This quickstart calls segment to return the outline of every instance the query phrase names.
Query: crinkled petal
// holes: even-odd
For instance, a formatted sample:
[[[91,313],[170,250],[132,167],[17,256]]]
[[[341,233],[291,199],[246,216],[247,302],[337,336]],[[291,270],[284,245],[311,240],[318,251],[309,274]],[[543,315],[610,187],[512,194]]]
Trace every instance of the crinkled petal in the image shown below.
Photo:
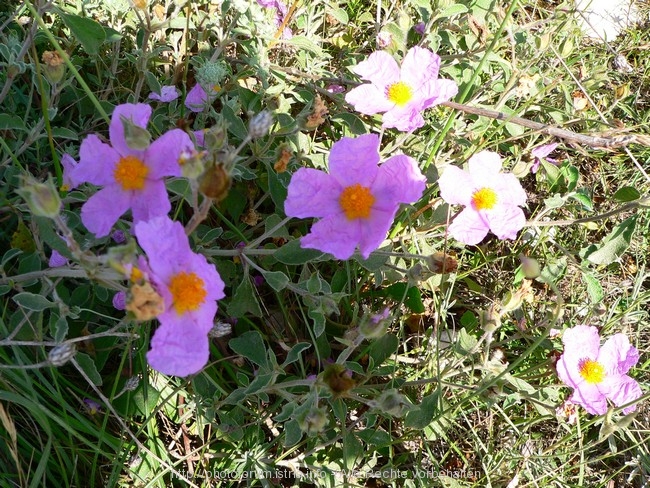
[[[382,90],[387,86],[400,80],[400,69],[394,58],[384,51],[376,51],[369,56],[368,59],[351,68],[351,70],[365,80],[369,81],[374,84]]]
[[[141,103],[137,104],[123,104],[118,106],[114,109],[109,127],[109,135],[111,144],[118,153],[123,156],[131,154],[137,155],[141,157],[142,152],[133,149],[129,147],[125,139],[124,128],[122,118],[129,120],[134,124],[142,128],[146,129],[152,110],[150,105]]]
[[[597,330],[594,326],[578,325],[564,331],[562,339],[564,346],[564,350],[556,365],[558,375],[563,382],[568,386],[576,388],[586,381],[581,377],[579,366],[581,361],[585,359],[597,360],[600,347],[600,338]]]
[[[81,207],[81,219],[86,228],[98,237],[103,237],[109,234],[111,229],[118,219],[122,215],[129,209],[131,201],[129,194],[118,189],[116,185],[112,185],[103,188],[89,198],[87,202]]]
[[[165,215],[171,210],[171,205],[165,185],[162,180],[147,180],[143,189],[137,191],[133,191],[133,196],[131,200],[131,205],[134,223],[151,220],[151,219]]]
[[[511,205],[497,205],[495,208],[485,213],[485,217],[489,224],[490,229],[495,235],[501,239],[515,239],[519,231],[524,227],[526,220],[523,210],[517,206]]]
[[[449,101],[458,93],[458,86],[453,80],[433,80],[423,86],[419,93],[419,97],[422,101],[419,108],[421,110]]]
[[[493,175],[488,184],[491,188],[495,190],[500,203],[517,206],[524,206],[526,203],[527,197],[526,193],[518,179],[512,173],[501,174]]]
[[[600,350],[598,357],[598,362],[603,365],[608,375],[622,375],[627,373],[639,360],[639,353],[637,349],[631,345],[628,338],[623,334],[619,333],[612,336],[604,343]]]
[[[397,155],[390,158],[380,165],[378,173],[371,189],[372,193],[381,199],[381,203],[386,202],[391,205],[395,203],[413,203],[420,199],[426,187],[426,179],[420,170],[415,160],[405,155]]]
[[[379,138],[377,134],[366,134],[353,138],[345,137],[333,144],[329,156],[329,172],[338,182],[344,188],[355,184],[359,184],[366,187],[371,187],[376,177],[378,171],[379,155]]]
[[[385,112],[394,107],[394,103],[386,98],[385,89],[372,84],[363,84],[349,91],[345,97],[346,102],[352,105],[357,112],[369,115],[373,115],[381,112]]]
[[[343,189],[334,177],[322,171],[308,168],[300,168],[292,177],[288,187],[288,195],[285,201],[285,212],[287,216],[299,218],[314,217],[324,217],[342,212],[338,200]]]
[[[161,178],[167,176],[181,176],[181,168],[179,162],[180,154],[185,151],[194,151],[194,146],[189,135],[180,129],[171,129],[152,143],[146,151],[145,158],[145,162],[149,168],[150,172],[148,177],[152,179]]]
[[[202,112],[209,100],[208,95],[198,82],[187,94],[185,101],[185,106],[193,112]]]
[[[452,223],[448,226],[448,232],[452,237],[458,241],[468,245],[473,245],[477,244],[483,240],[487,234],[489,229],[487,222],[480,217],[479,213],[470,208],[465,208],[460,214],[456,216]]]
[[[148,98],[154,100],[166,103],[170,102],[176,99],[180,96],[180,92],[175,86],[171,85],[172,86],[162,86],[160,94],[154,92],[150,93]]]
[[[558,143],[552,143],[550,144],[542,145],[535,148],[531,151],[531,155],[535,158],[544,158],[554,151],[558,145]]]
[[[360,235],[359,248],[361,254],[364,259],[368,258],[371,252],[376,251],[385,239],[388,232],[393,222],[397,208],[395,207],[388,210],[373,208],[369,219],[360,219],[361,233]]]
[[[425,84],[433,80],[437,79],[440,65],[440,56],[427,49],[416,46],[408,51],[401,64],[401,80],[413,88],[414,94],[420,92]]]
[[[440,177],[438,183],[440,190],[440,195],[447,203],[467,206],[471,205],[472,196],[476,188],[474,181],[470,174],[455,166],[449,165]]]
[[[605,395],[600,391],[596,385],[585,382],[577,389],[575,389],[570,399],[574,403],[582,406],[586,409],[588,413],[595,415],[601,415],[607,413],[607,403]]]
[[[350,258],[362,237],[362,230],[359,219],[350,221],[342,214],[327,217],[313,224],[310,233],[301,238],[301,246],[304,248],[313,248],[334,255],[337,259],[346,260]]]
[[[111,146],[102,142],[96,135],[92,134],[84,139],[80,147],[80,160],[70,175],[71,181],[76,183],[75,187],[85,182],[100,186],[108,185],[115,183],[114,173],[116,165],[120,158],[120,154]]]
[[[484,178],[491,178],[500,172],[502,167],[502,161],[500,155],[494,152],[485,150],[475,154],[469,159],[468,164],[469,173],[480,185]]]
[[[173,221],[166,215],[151,219],[147,221],[143,220],[135,224],[133,229],[139,245],[147,255],[150,266],[164,282],[174,273],[181,270],[177,268],[177,263],[183,263],[186,256],[192,253],[189,242],[181,222]]]
[[[63,184],[67,186],[68,189],[72,189],[78,186],[84,182],[80,181],[76,174],[76,167],[78,166],[78,162],[70,155],[68,153],[64,153],[61,159],[61,163],[63,170]]]
[[[403,132],[412,132],[425,124],[425,120],[419,112],[414,104],[409,104],[404,107],[395,107],[383,114],[382,125],[385,128],[394,128]]]
[[[147,360],[152,368],[164,374],[182,377],[197,373],[207,364],[209,357],[209,340],[206,332],[196,328],[191,323],[183,325],[177,323],[169,324],[162,323],[156,331],[151,341],[151,348],[147,355]]]
[[[626,375],[607,376],[600,386],[600,388],[605,394],[617,407],[631,402],[641,397],[643,393],[638,382],[632,378]],[[631,405],[623,410],[624,415],[636,410],[636,405]]]

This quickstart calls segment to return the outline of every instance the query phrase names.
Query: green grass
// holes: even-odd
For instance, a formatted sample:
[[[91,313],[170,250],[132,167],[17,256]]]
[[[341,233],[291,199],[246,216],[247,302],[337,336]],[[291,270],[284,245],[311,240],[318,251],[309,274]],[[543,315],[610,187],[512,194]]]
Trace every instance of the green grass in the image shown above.
[[[293,40],[277,39],[273,13],[252,2],[153,2],[140,11],[126,1],[0,3],[0,249],[0,486],[201,486],[309,486],[574,487],[646,486],[650,477],[648,394],[629,417],[614,408],[604,416],[592,416],[579,407],[576,424],[555,413],[570,393],[553,369],[563,344],[548,331],[583,324],[598,325],[603,339],[622,331],[642,356],[631,373],[647,393],[650,363],[649,219],[644,202],[631,209],[619,189],[648,197],[648,146],[638,143],[615,149],[594,148],[559,140],[515,124],[437,106],[424,113],[428,124],[409,135],[381,128],[381,118],[359,115],[329,85],[355,86],[351,68],[375,50],[379,31],[393,35],[387,50],[399,58],[416,43],[441,54],[441,76],[459,83],[458,103],[490,109],[582,133],[644,134],[648,129],[650,31],[641,24],[607,46],[580,38],[568,3],[522,0],[499,8],[489,0],[384,2],[289,2]],[[190,237],[194,249],[215,264],[227,287],[216,320],[232,324],[232,334],[212,339],[210,364],[192,379],[167,377],[147,367],[146,354],[157,322],[140,322],[112,306],[113,293],[129,286],[108,262],[137,251],[91,235],[80,222],[80,207],[96,189],[88,185],[61,194],[64,217],[57,222],[33,214],[18,192],[24,174],[62,186],[61,156],[66,152],[77,158],[81,141],[91,133],[108,138],[108,117],[118,104],[143,102],[162,85],[175,84],[184,96],[207,60],[218,61],[228,70],[214,105],[199,115],[187,111],[182,102],[156,103],[149,128],[155,138],[174,126],[190,131],[213,127],[224,130],[224,153],[241,146],[227,198],[211,207]],[[295,240],[308,231],[311,220],[284,220],[283,203],[291,174],[303,166],[323,169],[334,141],[370,132],[382,133],[382,160],[401,151],[416,159],[429,180],[424,199],[399,211],[388,244],[366,261],[355,258],[341,263],[300,249]],[[449,164],[460,166],[482,148],[498,152],[526,189],[528,224],[513,241],[501,241],[491,235],[478,246],[462,246],[444,235],[452,210],[441,200],[436,180]],[[186,223],[200,211],[196,193],[184,178],[175,178],[168,183],[173,218]],[[390,307],[393,320],[385,336],[366,341],[357,332],[366,315]],[[561,143],[554,156],[562,162],[561,170],[549,164],[530,174],[531,148],[553,141]],[[41,53],[55,50],[70,57],[63,78],[55,83],[46,77]],[[249,118],[267,108],[276,118],[269,136],[247,140]],[[76,358],[57,368],[46,362],[53,345],[74,340]],[[446,252],[458,261],[457,271],[432,273],[429,255]],[[540,261],[542,278],[526,282],[520,266],[520,253]],[[320,94],[330,113],[315,129],[305,127]],[[69,265],[50,269],[47,264],[52,248],[67,254]],[[622,231],[635,215],[634,231],[614,246],[602,245]],[[634,70],[626,74],[611,66],[615,54],[624,55]],[[284,150],[291,153],[286,173],[273,169]],[[60,234],[70,231],[79,248],[67,247]],[[422,20],[428,29],[422,38],[411,28]],[[595,249],[614,249],[604,257],[594,259]],[[255,243],[240,257],[238,243]],[[128,233],[128,217],[116,225]],[[261,285],[248,284],[257,276],[265,277]]]

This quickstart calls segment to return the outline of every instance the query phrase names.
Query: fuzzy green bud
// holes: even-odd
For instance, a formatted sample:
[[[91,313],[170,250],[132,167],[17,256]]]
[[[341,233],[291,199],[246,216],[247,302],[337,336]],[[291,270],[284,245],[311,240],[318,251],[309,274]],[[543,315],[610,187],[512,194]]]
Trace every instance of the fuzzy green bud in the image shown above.
[[[224,122],[222,122],[204,131],[204,145],[207,150],[211,152],[215,152],[220,150],[224,147],[227,142],[227,124]]]
[[[53,84],[59,83],[62,80],[65,73],[65,66],[63,58],[55,51],[44,51],[41,59],[43,63],[44,73],[49,82]]]
[[[26,184],[22,188],[17,191],[25,200],[33,214],[41,217],[54,218],[59,215],[61,206],[61,200],[57,191],[53,183],[50,178],[46,183],[37,182],[30,177],[26,180]]]
[[[228,73],[227,69],[223,63],[207,62],[196,70],[196,78],[200,85],[208,94],[212,94],[220,90],[222,81]]]
[[[70,342],[65,342],[61,344],[56,346],[49,352],[48,357],[48,362],[53,366],[58,367],[62,366],[72,359],[75,356],[76,352],[75,344]]]
[[[303,418],[299,419],[298,422],[301,429],[304,432],[309,436],[313,436],[318,434],[324,429],[328,422],[328,416],[324,408],[312,407]]]
[[[365,315],[359,326],[359,331],[365,339],[377,339],[385,335],[387,328],[390,323],[390,311],[387,306],[380,314]]]
[[[401,417],[406,411],[408,404],[404,396],[399,393],[396,389],[388,389],[390,390],[385,390],[373,404],[374,408],[390,416]]]
[[[136,150],[143,150],[149,147],[151,140],[151,134],[144,128],[137,125],[131,120],[121,115],[121,121],[123,125],[125,139],[129,148]]]
[[[520,254],[519,256],[520,262],[521,260],[522,271],[525,277],[529,279],[534,279],[540,276],[541,272],[540,266],[537,260],[526,256],[524,254]]]

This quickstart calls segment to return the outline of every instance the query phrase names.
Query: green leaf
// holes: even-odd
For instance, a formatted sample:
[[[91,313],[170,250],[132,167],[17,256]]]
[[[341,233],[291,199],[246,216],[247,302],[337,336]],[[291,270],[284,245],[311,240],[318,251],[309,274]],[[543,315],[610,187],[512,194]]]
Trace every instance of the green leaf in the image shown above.
[[[305,342],[301,342],[294,345],[288,353],[286,358],[281,367],[284,368],[288,365],[296,361],[300,358],[300,354],[311,347],[311,343]]]
[[[587,286],[587,292],[592,303],[597,303],[601,302],[604,298],[604,292],[603,288],[597,279],[591,274],[583,273],[582,277]]]
[[[289,278],[282,272],[278,271],[269,272],[271,271],[263,271],[262,274],[267,284],[276,291],[280,291],[286,287],[289,282]]]
[[[371,344],[368,353],[374,362],[374,366],[378,366],[384,363],[384,361],[396,351],[399,345],[399,339],[393,334],[388,333],[383,336]]]
[[[15,115],[11,114],[4,113],[0,113],[0,130],[12,130],[27,131],[27,128],[24,124],[21,118]]]
[[[562,257],[558,259],[548,259],[546,266],[542,269],[540,277],[538,279],[545,283],[557,283],[564,274],[566,270],[567,264],[567,257]]]
[[[349,18],[347,13],[344,9],[340,8],[333,8],[329,13],[333,17],[340,23],[345,25],[349,23]]]
[[[364,259],[358,252],[355,252],[352,258],[368,271],[375,272],[379,270],[385,263],[388,259],[388,255],[383,252],[392,251],[392,245],[390,245],[379,249],[379,253],[375,252],[371,253],[368,259]]]
[[[593,204],[589,196],[581,192],[574,192],[576,193],[571,193],[568,197],[577,201],[588,211],[593,211]]]
[[[453,16],[466,13],[470,10],[464,5],[459,3],[457,3],[448,7],[436,16],[436,19],[452,17]]]
[[[284,447],[290,447],[295,445],[301,440],[303,433],[297,420],[291,419],[283,424],[285,436],[283,442]]]
[[[15,303],[22,308],[33,311],[42,311],[46,309],[55,307],[57,305],[46,298],[42,296],[27,292],[23,292],[17,294],[12,298]]]
[[[92,358],[88,355],[84,353],[77,352],[75,359],[79,366],[85,373],[95,386],[101,386],[103,382],[101,376],[97,370],[96,366]]]
[[[106,40],[106,32],[100,24],[91,19],[77,16],[77,15],[61,13],[60,15],[63,21],[70,30],[73,35],[82,45],[88,54],[94,55],[98,54],[100,45]]]
[[[617,190],[613,196],[614,199],[620,202],[628,202],[636,200],[640,198],[641,196],[640,192],[633,187],[629,186],[625,186]]]
[[[298,48],[299,51],[309,51],[316,55],[320,59],[324,60],[330,57],[319,46],[306,36],[298,35],[293,37],[290,39],[286,39],[282,42],[294,47]]]
[[[294,265],[304,264],[315,260],[325,255],[323,252],[314,249],[302,248],[299,240],[294,240],[288,242],[276,251],[273,255],[274,258],[280,262],[285,264]]]
[[[61,127],[52,127],[52,136],[58,139],[78,140],[78,133],[70,129]]]
[[[602,265],[608,265],[620,258],[629,246],[636,226],[637,216],[633,216],[615,226],[610,234],[606,236],[596,250],[592,250],[593,246],[588,247],[585,251],[584,257],[589,261],[595,264]]]
[[[236,353],[248,359],[257,365],[266,369],[269,369],[269,367],[266,350],[263,340],[259,332],[255,331],[249,331],[238,337],[234,338],[229,341],[230,348]]]
[[[469,353],[474,350],[478,342],[476,338],[468,333],[465,328],[461,328],[458,334],[458,338],[456,343],[454,346],[455,351],[461,354],[465,354]]]
[[[239,318],[245,316],[246,314],[250,314],[256,317],[262,317],[262,312],[254,288],[248,276],[245,276],[240,284],[237,288],[230,302],[227,307],[229,313],[232,317]]]
[[[363,457],[364,453],[363,445],[356,437],[353,433],[347,430],[344,430],[343,445],[343,465],[345,469],[350,470],[354,469],[355,466],[358,466],[358,461]]]
[[[431,422],[439,409],[439,396],[437,392],[423,397],[421,403],[415,408],[410,409],[407,413],[405,420],[405,426],[414,429],[422,429],[428,426]]]
[[[268,173],[269,192],[276,207],[277,208],[284,208],[284,203],[287,197],[288,187],[290,177],[289,173],[285,173],[279,174],[269,168]]]
[[[64,341],[67,335],[68,331],[68,324],[66,319],[63,315],[57,319],[54,325],[53,335],[55,342],[60,343]]]

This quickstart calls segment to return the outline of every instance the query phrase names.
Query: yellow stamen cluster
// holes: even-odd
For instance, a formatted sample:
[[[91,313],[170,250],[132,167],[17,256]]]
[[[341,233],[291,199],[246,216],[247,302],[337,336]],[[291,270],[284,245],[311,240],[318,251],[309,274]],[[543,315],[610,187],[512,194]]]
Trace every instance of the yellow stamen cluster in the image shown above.
[[[371,208],[375,201],[374,197],[370,191],[370,189],[359,184],[355,184],[344,189],[340,196],[339,201],[341,207],[350,221],[358,218],[368,219],[370,215]]]

